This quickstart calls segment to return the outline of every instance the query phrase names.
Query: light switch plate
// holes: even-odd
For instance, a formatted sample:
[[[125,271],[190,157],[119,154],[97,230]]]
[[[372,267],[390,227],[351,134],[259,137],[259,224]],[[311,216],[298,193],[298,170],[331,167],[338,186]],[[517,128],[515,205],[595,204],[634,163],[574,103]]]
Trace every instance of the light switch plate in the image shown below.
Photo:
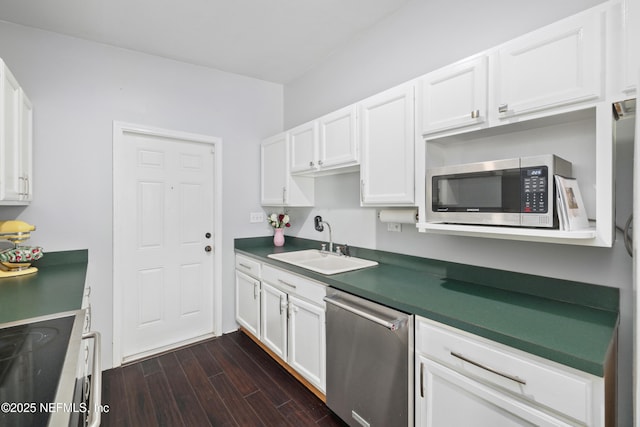
[[[254,212],[250,213],[250,223],[257,223],[264,222],[265,220],[265,216],[263,212]]]
[[[387,226],[387,231],[394,232],[401,232],[401,224],[399,223],[388,223]]]

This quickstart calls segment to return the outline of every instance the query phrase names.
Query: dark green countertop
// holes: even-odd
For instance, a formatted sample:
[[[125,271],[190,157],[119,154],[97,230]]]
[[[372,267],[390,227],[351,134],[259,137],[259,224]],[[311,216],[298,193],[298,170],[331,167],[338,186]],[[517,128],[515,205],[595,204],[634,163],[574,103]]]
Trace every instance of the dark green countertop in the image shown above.
[[[36,261],[33,265],[39,267],[36,273],[17,277],[0,279],[0,324],[40,316],[61,312],[81,309],[86,277],[88,257],[88,250],[76,250],[45,253],[42,259]]]
[[[583,371],[602,377],[608,352],[616,336],[619,317],[619,290],[615,288],[433,260],[353,247],[350,255],[378,261],[379,265],[371,268],[327,276],[268,258],[268,254],[318,247],[320,242],[289,237],[284,247],[274,248],[271,238],[258,238],[236,239],[235,244],[236,251],[348,292],[409,313],[422,316]]]

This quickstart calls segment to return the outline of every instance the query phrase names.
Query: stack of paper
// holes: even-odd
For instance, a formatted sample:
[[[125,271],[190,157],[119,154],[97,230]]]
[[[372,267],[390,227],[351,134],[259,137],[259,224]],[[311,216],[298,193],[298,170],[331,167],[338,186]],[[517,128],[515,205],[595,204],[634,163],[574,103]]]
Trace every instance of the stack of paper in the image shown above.
[[[578,185],[576,178],[563,177],[559,175],[555,175],[557,206],[560,230],[569,231],[581,230],[589,228],[589,224],[585,208]]]

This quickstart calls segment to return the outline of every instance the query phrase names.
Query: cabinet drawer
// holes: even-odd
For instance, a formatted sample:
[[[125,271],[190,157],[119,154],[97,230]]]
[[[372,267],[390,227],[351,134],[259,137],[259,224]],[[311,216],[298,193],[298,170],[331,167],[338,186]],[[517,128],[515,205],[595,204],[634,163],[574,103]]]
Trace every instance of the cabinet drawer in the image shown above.
[[[236,254],[235,261],[235,268],[240,271],[253,277],[259,279],[261,276],[261,266],[260,262],[244,256]]]
[[[599,424],[601,420],[593,420],[593,405],[604,405],[597,390],[601,390],[603,379],[537,357],[456,329],[420,318],[416,323],[416,351],[461,373],[490,385],[507,391],[524,399],[558,412],[587,425]]]
[[[326,295],[326,286],[306,279],[291,273],[267,265],[263,265],[262,280],[281,289],[289,294],[296,295],[307,300],[324,307],[324,303],[323,299]]]

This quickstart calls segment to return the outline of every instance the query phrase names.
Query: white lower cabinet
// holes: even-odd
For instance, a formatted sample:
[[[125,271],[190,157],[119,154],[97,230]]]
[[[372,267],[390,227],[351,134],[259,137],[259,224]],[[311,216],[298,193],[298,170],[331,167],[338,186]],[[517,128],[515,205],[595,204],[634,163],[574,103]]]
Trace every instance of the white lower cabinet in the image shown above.
[[[416,317],[416,393],[416,425],[433,427],[455,425],[496,426],[598,426],[613,425],[613,419],[605,421],[605,401],[613,401],[611,396],[605,400],[605,379],[521,351],[427,319]]]
[[[259,337],[260,329],[260,281],[236,270],[236,319],[239,324],[253,334]]]
[[[268,265],[263,265],[262,274],[262,301],[261,310],[262,328],[261,341],[312,385],[324,394],[326,381],[325,366],[326,351],[325,336],[325,304],[323,299],[326,294],[326,286]]]
[[[261,319],[262,327],[260,337],[261,341],[283,360],[287,360],[287,324],[288,316],[287,311],[288,299],[288,295],[284,292],[266,283],[262,283],[261,310]]]
[[[325,307],[313,304],[293,296],[289,296],[288,363],[312,383],[323,391],[325,390],[325,355],[326,349],[325,326]]]
[[[325,310],[323,306],[313,304],[282,291],[263,282],[262,307],[262,342],[306,379],[315,386],[324,392],[325,382]]]
[[[235,301],[236,321],[249,332],[257,337],[260,335],[260,296],[261,292],[260,281],[260,263],[243,256],[236,255]]]
[[[323,299],[326,294],[326,285],[293,274],[250,259],[241,255],[236,255],[236,321],[247,331],[309,383],[322,393],[325,393],[326,371],[325,304]]]
[[[416,425],[435,427],[442,426],[460,426],[469,425],[499,427],[504,426],[566,426],[570,425],[531,406],[515,399],[506,394],[491,388],[473,379],[433,361],[424,356],[417,356],[417,362],[420,369],[421,393],[416,397],[419,401]]]

